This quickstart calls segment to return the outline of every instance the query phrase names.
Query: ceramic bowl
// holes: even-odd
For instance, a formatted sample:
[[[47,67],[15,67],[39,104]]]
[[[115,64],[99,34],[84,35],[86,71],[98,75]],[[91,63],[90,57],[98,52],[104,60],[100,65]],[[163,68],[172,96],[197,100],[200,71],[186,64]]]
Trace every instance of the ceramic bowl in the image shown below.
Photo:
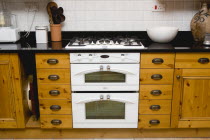
[[[147,33],[151,40],[155,42],[162,43],[167,43],[173,40],[176,36],[179,30],[177,27],[166,27],[162,26],[164,27],[155,27],[149,28],[147,29]]]

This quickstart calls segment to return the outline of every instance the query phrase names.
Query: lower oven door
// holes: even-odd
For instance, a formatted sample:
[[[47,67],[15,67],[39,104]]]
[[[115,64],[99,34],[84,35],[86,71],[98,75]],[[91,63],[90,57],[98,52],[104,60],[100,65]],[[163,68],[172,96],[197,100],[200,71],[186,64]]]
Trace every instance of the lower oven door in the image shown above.
[[[73,128],[137,128],[138,122],[138,98],[139,94],[137,93],[72,93],[72,97],[73,119]]]
[[[139,69],[139,64],[71,64],[71,77],[72,91],[138,91],[139,89],[139,73],[140,67]]]

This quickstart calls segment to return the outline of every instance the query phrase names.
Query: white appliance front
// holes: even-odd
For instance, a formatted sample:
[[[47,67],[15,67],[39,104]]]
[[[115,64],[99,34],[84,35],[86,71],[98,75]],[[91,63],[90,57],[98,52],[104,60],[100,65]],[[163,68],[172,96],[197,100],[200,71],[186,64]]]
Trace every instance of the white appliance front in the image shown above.
[[[73,119],[73,128],[137,128],[138,122],[138,109],[139,93],[72,93],[72,97]]]
[[[71,64],[71,77],[72,91],[138,91],[139,89],[139,74],[140,68],[139,64]]]

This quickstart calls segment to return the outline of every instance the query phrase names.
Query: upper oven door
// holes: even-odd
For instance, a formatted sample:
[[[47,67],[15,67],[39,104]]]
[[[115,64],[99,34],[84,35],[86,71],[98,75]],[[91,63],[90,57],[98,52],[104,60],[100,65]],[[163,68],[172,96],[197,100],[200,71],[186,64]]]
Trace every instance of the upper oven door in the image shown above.
[[[71,76],[72,90],[75,91],[138,91],[139,89],[139,73],[140,67],[139,69],[139,64],[71,64]]]

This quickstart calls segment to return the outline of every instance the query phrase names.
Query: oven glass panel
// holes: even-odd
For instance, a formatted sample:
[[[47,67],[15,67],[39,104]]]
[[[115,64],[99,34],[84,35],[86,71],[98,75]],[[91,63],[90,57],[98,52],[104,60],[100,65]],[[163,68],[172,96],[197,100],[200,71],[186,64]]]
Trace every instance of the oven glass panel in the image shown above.
[[[125,82],[126,80],[126,75],[122,73],[107,71],[99,71],[101,72],[97,72],[85,74],[85,83],[97,83],[95,82],[99,83],[98,82],[106,83],[106,82],[108,83],[113,82],[111,83],[117,82],[117,83],[121,82]]]
[[[114,101],[107,100],[105,101],[98,101],[90,102],[85,104],[86,112],[86,119],[125,119],[125,103]]]

